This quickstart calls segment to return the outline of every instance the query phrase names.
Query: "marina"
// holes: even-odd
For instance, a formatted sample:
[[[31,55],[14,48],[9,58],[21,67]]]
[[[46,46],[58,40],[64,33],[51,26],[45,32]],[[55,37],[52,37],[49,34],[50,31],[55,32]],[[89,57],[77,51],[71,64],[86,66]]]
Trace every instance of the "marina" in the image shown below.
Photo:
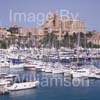
[[[8,100],[12,99],[17,100],[27,99],[25,100],[32,99],[39,100],[47,98],[54,100],[56,99],[61,100],[61,99],[64,100],[68,98],[70,99],[79,100],[81,99],[84,100],[84,98],[87,98],[87,100],[89,99],[94,100],[95,97],[96,96],[97,99],[99,99],[99,94],[95,94],[95,92],[97,91],[99,92],[100,81],[99,80],[91,79],[89,81],[89,86],[87,81],[86,79],[84,80],[80,80],[79,82],[80,84],[76,87],[74,86],[74,82],[75,80],[72,81],[72,79],[67,79],[67,78],[66,76],[67,81],[60,81],[58,80],[57,83],[58,84],[56,87],[56,82],[53,82],[53,80],[51,85],[50,83],[52,82],[50,82],[53,77],[53,79],[57,79],[61,78],[60,79],[64,80],[64,76],[62,74],[56,75],[55,75],[51,73],[40,72],[26,71],[22,70],[24,71],[22,71],[18,69],[18,71],[16,70],[17,72],[20,76],[21,77],[24,75],[22,74],[26,74],[26,78],[27,77],[31,75],[36,75],[38,80],[39,80],[40,83],[38,87],[36,88],[22,90],[14,91],[9,92],[9,95],[8,93],[1,95],[0,94],[0,99],[3,100],[7,99]],[[44,81],[42,80],[45,79],[47,78],[49,83],[44,83],[44,85],[40,82]],[[96,95],[95,96],[93,94],[91,97],[91,93]],[[64,95],[64,98],[60,98],[61,96],[63,97]],[[82,97],[78,96],[81,95],[82,95]],[[14,70],[14,72],[12,71],[14,74],[15,72]],[[66,84],[63,82],[67,82]],[[83,82],[85,83],[80,83]],[[77,94],[76,92],[77,90]],[[59,97],[58,95],[59,93]],[[88,94],[88,98],[87,96]],[[40,96],[37,96],[38,95]]]
[[[74,85],[75,84],[73,82],[78,80],[78,82],[80,83],[78,87],[77,88],[80,88],[80,84],[83,88],[86,84],[87,85],[88,82],[85,83],[86,80],[89,81],[89,86],[85,87],[86,88],[92,87],[91,86],[91,80],[97,80],[99,83],[100,77],[100,61],[99,56],[93,58],[87,59],[87,56],[81,58],[77,56],[72,56],[74,57],[73,59],[71,55],[75,55],[77,54],[73,51],[66,48],[60,49],[59,52],[59,56],[61,58],[55,57],[58,56],[58,55],[54,54],[53,55],[49,53],[49,56],[43,53],[43,54],[41,52],[43,51],[37,49],[37,54],[32,52],[35,50],[33,49],[29,49],[28,53],[23,49],[19,50],[15,50],[14,48],[12,49],[7,50],[6,48],[5,53],[2,53],[5,50],[1,50],[1,59],[2,59],[0,63],[1,64],[0,69],[0,94],[7,96],[13,94],[14,91],[16,91],[15,93],[17,93],[17,91],[26,91],[32,91],[31,88],[34,91],[38,91],[38,89],[45,88],[43,89],[48,88],[52,87],[52,86],[49,86],[51,82],[50,80],[47,81],[48,83],[49,84],[45,83],[43,85],[42,81],[45,82],[41,79],[44,78],[44,77],[48,79],[52,78],[57,79],[63,80],[62,83],[59,84],[59,81],[56,82],[58,83],[53,82],[52,84],[54,88],[55,86],[56,88],[55,84],[61,88],[69,88],[64,85],[64,83],[65,78],[70,84]],[[88,54],[86,53],[88,52],[82,52],[85,50],[81,51],[81,55],[83,55],[84,53]],[[47,56],[48,60],[48,61],[43,58],[45,57],[43,56]],[[41,58],[38,54],[40,53],[42,54],[40,56],[43,55]],[[100,50],[98,50],[97,54],[99,54]],[[63,52],[65,57],[66,56],[68,58],[63,57]],[[8,55],[7,56],[7,52],[9,51]],[[71,86],[68,87],[72,88],[73,87]],[[67,53],[64,52],[67,50]],[[47,49],[47,53],[48,55],[48,51]],[[83,82],[82,85],[81,82],[82,81]],[[84,83],[84,85],[83,87],[83,83]],[[71,53],[68,52],[70,51]],[[16,55],[18,56],[13,56]],[[53,61],[52,59],[53,56]],[[2,97],[1,95],[0,98]],[[44,49],[46,49],[45,47]],[[96,49],[95,51],[97,51]],[[80,52],[79,50],[78,52]],[[34,57],[35,55],[35,59]],[[56,54],[56,51],[55,52]],[[45,86],[46,85],[48,86]]]
[[[98,9],[100,8],[100,0],[60,0],[62,1],[54,0],[42,0],[44,1],[38,0],[2,0],[0,3],[0,100],[100,100],[100,94],[99,96],[100,90],[100,21],[99,23],[100,14]]]

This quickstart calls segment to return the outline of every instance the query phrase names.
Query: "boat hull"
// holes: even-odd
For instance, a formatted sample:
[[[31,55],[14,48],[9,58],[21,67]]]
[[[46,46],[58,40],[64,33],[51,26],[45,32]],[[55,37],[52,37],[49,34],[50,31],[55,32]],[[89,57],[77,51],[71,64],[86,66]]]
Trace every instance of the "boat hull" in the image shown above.
[[[15,68],[24,68],[24,64],[14,64],[16,65],[12,64],[11,63],[10,68],[14,69]]]
[[[8,87],[8,90],[11,91],[24,90],[34,88],[38,85],[39,82],[37,81],[33,81],[35,82],[30,82],[18,83],[14,83],[12,86]]]

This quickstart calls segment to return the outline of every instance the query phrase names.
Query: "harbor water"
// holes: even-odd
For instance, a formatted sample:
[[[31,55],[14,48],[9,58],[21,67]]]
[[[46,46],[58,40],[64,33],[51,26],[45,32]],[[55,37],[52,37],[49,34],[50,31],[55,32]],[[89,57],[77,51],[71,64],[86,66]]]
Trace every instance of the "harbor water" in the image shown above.
[[[0,95],[0,100],[95,100],[93,99],[98,100],[100,100],[100,94],[99,96],[100,90],[100,80],[97,80],[93,79],[88,81],[88,85],[87,82],[87,80],[81,80],[84,81],[84,84],[81,84],[81,81],[79,85],[75,85],[73,81],[73,80],[68,79],[66,82],[66,85],[64,85],[65,83],[64,79],[65,79],[63,75],[59,74],[60,75],[54,75],[50,73],[37,72],[33,71],[26,71],[22,69],[12,69],[11,68],[10,73],[17,74],[20,76],[20,79],[24,79],[24,78],[28,81],[29,80],[33,80],[35,78],[39,80],[40,82],[40,84],[39,84],[37,88],[29,89],[27,90],[13,91],[8,94],[4,95]],[[64,81],[55,81],[57,82],[56,84],[54,80],[53,79],[52,84],[50,84],[50,80],[51,78],[55,79],[59,78],[57,79],[61,79]],[[45,80],[44,83],[41,83],[44,79]],[[48,83],[46,83],[46,78],[48,81]],[[5,69],[8,71],[10,70]],[[24,75],[25,77],[23,78]],[[3,69],[2,70],[3,72]]]

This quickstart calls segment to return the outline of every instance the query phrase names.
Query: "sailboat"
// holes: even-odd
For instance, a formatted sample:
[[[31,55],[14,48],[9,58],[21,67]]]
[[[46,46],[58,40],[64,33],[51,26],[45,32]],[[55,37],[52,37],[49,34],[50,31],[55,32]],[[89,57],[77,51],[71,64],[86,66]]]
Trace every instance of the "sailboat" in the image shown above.
[[[89,70],[88,70],[85,68],[79,68],[77,64],[79,63],[79,52],[80,38],[80,34],[78,34],[78,38],[77,47],[77,62],[73,65],[71,62],[71,66],[70,73],[73,78],[81,78],[87,76],[88,76]]]

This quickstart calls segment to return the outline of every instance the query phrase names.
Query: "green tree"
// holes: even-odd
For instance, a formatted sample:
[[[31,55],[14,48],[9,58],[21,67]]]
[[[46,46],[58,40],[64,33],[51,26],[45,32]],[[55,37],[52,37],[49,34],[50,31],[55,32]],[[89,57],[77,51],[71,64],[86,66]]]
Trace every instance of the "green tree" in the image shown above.
[[[69,43],[70,39],[70,36],[68,32],[66,32],[66,35],[65,33],[64,37],[61,42],[61,45],[65,47],[69,47],[70,45],[70,41]]]
[[[0,48],[5,49],[7,48],[6,41],[5,40],[1,40],[0,43]]]
[[[44,37],[41,41],[40,39],[41,44],[45,47],[57,46],[58,44],[58,40],[56,35],[52,32],[53,33],[47,33],[45,37],[44,35]]]

